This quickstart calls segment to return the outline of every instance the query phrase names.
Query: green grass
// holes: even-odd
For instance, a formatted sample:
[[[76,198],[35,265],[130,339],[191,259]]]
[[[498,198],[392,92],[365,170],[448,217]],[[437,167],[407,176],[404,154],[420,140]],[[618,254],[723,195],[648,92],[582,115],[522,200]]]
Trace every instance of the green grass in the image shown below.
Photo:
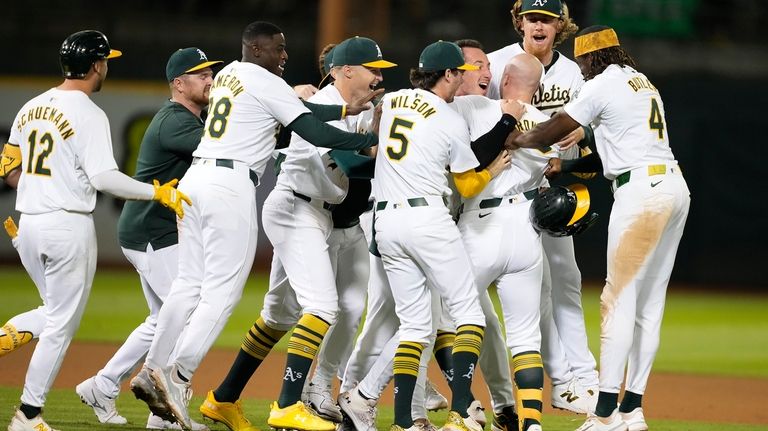
[[[118,430],[132,431],[144,429],[148,412],[145,405],[128,394],[118,397],[117,406],[119,413],[128,419],[129,424],[124,426],[99,424],[92,409],[82,404],[73,390],[52,390],[49,395],[45,410],[44,417],[53,428],[69,431]],[[751,431],[766,430],[765,425],[722,424],[679,421],[657,420],[650,419],[649,424],[650,428],[655,430],[678,431],[719,431],[725,429],[732,431]],[[246,414],[254,424],[262,429],[268,429],[267,422],[269,400],[247,399],[243,401]],[[544,426],[547,431],[572,431],[583,423],[583,417],[572,415],[567,416],[544,415]],[[0,387],[0,405],[14,405],[18,399],[21,389]],[[378,418],[378,429],[387,431],[393,420],[393,412],[391,408],[382,408]],[[194,396],[190,404],[190,413],[193,419],[201,423],[202,419],[197,409],[204,398]],[[441,426],[447,414],[444,412],[430,413],[431,422]],[[227,431],[226,427],[220,424],[214,424],[206,423],[213,431]],[[0,416],[0,425],[11,418],[11,410],[1,413],[6,416]]]
[[[674,285],[669,291],[662,333],[661,345],[654,367],[655,371],[750,377],[768,377],[768,308],[768,295],[676,291]],[[76,340],[119,343],[146,317],[147,309],[136,273],[128,270],[98,270],[91,295]],[[244,333],[252,324],[258,315],[267,286],[267,275],[251,275],[244,291],[243,297],[216,343],[218,347],[237,348]],[[40,301],[35,288],[23,270],[4,267],[0,271],[3,299],[0,321],[39,305]],[[590,285],[584,292],[583,298],[590,345],[596,355],[599,351],[599,288]],[[276,348],[284,350],[286,338]]]

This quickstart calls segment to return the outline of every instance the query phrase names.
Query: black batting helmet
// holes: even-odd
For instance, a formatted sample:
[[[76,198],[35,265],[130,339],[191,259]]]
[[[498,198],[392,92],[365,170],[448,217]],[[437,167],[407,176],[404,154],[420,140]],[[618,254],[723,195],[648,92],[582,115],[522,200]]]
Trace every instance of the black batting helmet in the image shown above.
[[[529,212],[531,223],[540,231],[547,232],[550,236],[560,237],[578,234],[589,228],[598,219],[598,213],[589,213],[590,199],[588,189],[582,184],[574,184],[567,187],[559,186],[554,186],[538,194],[533,200]]]
[[[66,38],[62,44],[60,49],[59,60],[64,78],[71,79],[83,79],[87,74],[94,62],[103,59],[117,58],[123,54],[120,51],[111,49],[107,38],[103,33],[93,30],[83,30],[75,33]]]

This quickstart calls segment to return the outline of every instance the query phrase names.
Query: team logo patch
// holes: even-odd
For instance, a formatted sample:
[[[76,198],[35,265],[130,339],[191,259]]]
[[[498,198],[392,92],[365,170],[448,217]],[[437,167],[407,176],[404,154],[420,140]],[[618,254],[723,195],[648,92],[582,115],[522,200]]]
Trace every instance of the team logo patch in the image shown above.
[[[200,56],[200,60],[208,61],[206,60],[208,60],[206,55],[202,50],[198,49],[197,50],[197,51]]]

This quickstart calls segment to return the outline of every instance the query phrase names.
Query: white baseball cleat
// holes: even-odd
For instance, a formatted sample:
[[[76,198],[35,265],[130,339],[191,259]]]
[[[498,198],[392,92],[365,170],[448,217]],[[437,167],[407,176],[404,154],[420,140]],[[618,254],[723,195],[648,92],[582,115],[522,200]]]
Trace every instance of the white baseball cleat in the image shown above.
[[[526,431],[542,431],[542,426],[539,424],[533,424],[529,426]]]
[[[96,415],[100,423],[121,425],[127,423],[126,419],[118,414],[115,404],[115,399],[109,397],[98,389],[95,383],[95,377],[91,377],[76,386],[76,392],[83,403],[91,407]]]
[[[188,404],[192,394],[190,383],[182,381],[178,376],[178,370],[175,364],[167,371],[159,369],[154,369],[150,371],[150,376],[154,384],[161,401],[170,411],[184,430],[191,430],[191,419],[188,412]]]
[[[428,411],[437,411],[449,408],[448,399],[440,393],[428,379],[425,386],[425,409]]]
[[[354,426],[357,431],[377,431],[376,424],[377,409],[376,408],[376,400],[368,400],[361,396],[356,386],[350,390],[339,395],[338,400],[338,404],[343,413],[353,422]]]
[[[139,372],[130,382],[130,387],[136,398],[145,402],[152,413],[166,420],[171,421],[176,420],[168,409],[161,401],[150,375],[150,370],[145,364]]]
[[[173,430],[182,430],[182,427],[178,423],[167,421],[160,417],[150,413],[146,425],[146,429]],[[191,431],[209,431],[209,428],[205,425],[191,420]]]
[[[568,382],[557,385],[553,385],[551,395],[551,401],[552,407],[570,411],[580,414],[594,413],[597,402],[599,392],[594,388],[586,388],[580,384],[579,379],[575,377]]]
[[[470,404],[467,410],[468,415],[482,427],[480,428],[484,428],[487,422],[487,419],[485,414],[485,410],[479,400],[473,400]]]
[[[586,421],[575,431],[628,431],[627,424],[622,419],[616,408],[608,418],[602,418],[593,414],[589,414]]]
[[[40,414],[31,419],[27,419],[23,412],[17,409],[8,427],[8,431],[57,431],[52,428],[42,419],[42,415]]]
[[[643,410],[640,406],[628,413],[620,413],[622,420],[626,423],[628,427],[628,431],[648,431],[649,428],[644,418]]]
[[[408,430],[419,431],[438,431],[438,428],[427,419],[425,418],[421,418],[413,420],[413,426]]]
[[[331,393],[331,385],[326,386],[316,385],[310,382],[302,396],[304,403],[315,411],[321,418],[337,423],[342,422],[342,413],[337,403]]]

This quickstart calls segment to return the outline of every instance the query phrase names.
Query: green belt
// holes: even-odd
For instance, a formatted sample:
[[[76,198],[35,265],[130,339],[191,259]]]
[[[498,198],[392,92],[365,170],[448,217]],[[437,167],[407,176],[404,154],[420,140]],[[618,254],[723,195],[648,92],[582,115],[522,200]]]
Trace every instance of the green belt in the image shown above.
[[[667,166],[663,164],[657,165],[650,165],[647,167],[648,171],[648,176],[659,175],[666,174],[667,170]],[[615,189],[617,189],[630,181],[631,175],[631,171],[628,171],[618,175],[615,179]]]
[[[504,200],[508,199],[509,203],[513,203],[513,198],[490,198],[480,201],[478,207],[482,209],[492,208],[499,207]],[[524,192],[523,195],[527,200],[531,200],[539,194],[538,189],[535,189]]]
[[[425,198],[421,197],[411,198],[407,199],[407,203],[408,203],[410,207],[420,207],[429,206],[429,204]],[[376,210],[379,211],[383,210],[387,208],[388,201],[378,201],[376,204]],[[447,199],[443,196],[443,201],[444,205],[447,205]]]
[[[312,201],[312,198],[294,191],[293,190],[293,195],[296,197],[309,203],[310,202]],[[330,211],[331,211],[338,205],[334,204],[331,204],[327,202],[323,202],[323,209]]]
[[[232,169],[234,170],[234,161],[230,159],[215,159],[215,165],[218,167],[222,167]],[[259,180],[258,175],[254,170],[249,169],[249,177],[255,187],[259,185]],[[196,157],[193,160],[192,164],[197,164],[202,158]]]

